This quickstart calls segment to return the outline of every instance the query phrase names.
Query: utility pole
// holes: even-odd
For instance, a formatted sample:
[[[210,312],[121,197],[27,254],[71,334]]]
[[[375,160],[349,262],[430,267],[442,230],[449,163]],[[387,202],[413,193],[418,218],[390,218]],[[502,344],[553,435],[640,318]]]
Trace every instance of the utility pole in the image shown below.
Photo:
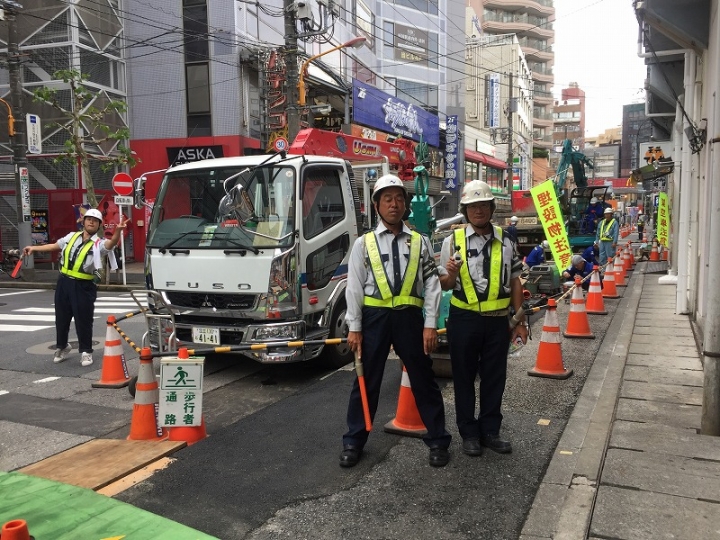
[[[285,59],[286,79],[286,104],[288,135],[288,143],[292,144],[299,131],[300,119],[298,105],[298,37],[296,27],[296,6],[294,0],[284,0],[284,8],[285,50],[284,55]]]
[[[508,139],[507,162],[507,178],[508,180],[507,185],[509,193],[513,191],[513,187],[512,183],[513,179],[513,115],[515,107],[513,93],[514,95],[513,84],[513,74],[511,70],[509,74],[509,83],[508,90],[509,96],[507,113],[508,127]]]
[[[31,230],[30,193],[28,164],[26,156],[25,121],[23,106],[20,58],[16,21],[17,9],[23,9],[21,5],[14,2],[2,1],[0,7],[4,9],[8,28],[8,63],[10,94],[14,120],[14,136],[12,141],[15,181],[18,230],[18,246],[21,250],[32,243]],[[28,280],[34,279],[34,259],[32,254],[25,258],[23,266],[23,279]]]

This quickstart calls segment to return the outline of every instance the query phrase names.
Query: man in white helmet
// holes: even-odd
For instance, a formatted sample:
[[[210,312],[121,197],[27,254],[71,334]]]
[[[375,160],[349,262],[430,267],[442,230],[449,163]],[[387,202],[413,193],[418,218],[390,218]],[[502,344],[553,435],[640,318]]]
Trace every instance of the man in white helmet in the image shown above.
[[[604,207],[597,197],[592,197],[584,215],[584,233],[591,233],[595,232],[598,221],[602,218],[602,214]]]
[[[619,233],[619,225],[617,221],[614,217],[612,208],[604,208],[604,219],[598,225],[595,242],[599,245],[599,253],[598,260],[600,265],[603,266],[608,262],[608,259],[614,257],[617,245]]]
[[[60,363],[66,359],[71,350],[68,340],[71,320],[75,318],[75,325],[81,356],[81,365],[86,367],[92,365],[92,342],[94,307],[97,294],[97,286],[94,279],[101,268],[102,255],[112,252],[119,240],[121,232],[127,227],[127,219],[123,217],[117,225],[111,238],[106,239],[100,234],[103,217],[98,209],[90,209],[85,212],[82,222],[82,230],[69,233],[55,243],[25,247],[23,251],[25,255],[36,252],[46,252],[61,251],[60,262],[60,273],[55,291],[56,347],[53,362]]]
[[[501,406],[506,380],[507,358],[510,342],[519,337],[526,343],[528,332],[524,316],[520,317],[520,324],[511,329],[508,317],[510,306],[519,311],[524,300],[520,278],[522,265],[508,236],[490,221],[495,209],[494,194],[485,182],[475,180],[465,184],[460,202],[460,210],[468,222],[467,227],[455,230],[453,235],[445,239],[441,252],[441,284],[443,289],[453,291],[447,326],[454,384],[457,425],[463,441],[462,448],[464,453],[471,456],[481,456],[483,446],[499,453],[508,453],[512,451],[511,443],[499,437],[502,419]],[[480,415],[475,415],[475,378],[480,375]]]
[[[429,464],[440,468],[448,463],[451,435],[446,431],[443,398],[435,380],[430,355],[437,345],[437,321],[441,292],[437,269],[428,240],[407,227],[402,220],[405,213],[408,194],[402,181],[395,175],[384,175],[377,180],[373,193],[373,203],[379,219],[377,227],[356,240],[349,261],[346,293],[347,309],[346,319],[349,329],[348,346],[362,358],[371,418],[375,416],[386,361],[391,345],[402,360],[407,372],[420,416],[427,430],[424,441],[430,449]],[[351,392],[347,415],[348,430],[343,437],[343,448],[339,463],[341,467],[353,467],[358,463],[369,434],[365,427],[359,384],[356,378]]]
[[[509,221],[510,221],[510,225],[506,228],[506,232],[512,241],[517,245],[518,237],[517,224],[519,220],[517,216],[512,216]]]

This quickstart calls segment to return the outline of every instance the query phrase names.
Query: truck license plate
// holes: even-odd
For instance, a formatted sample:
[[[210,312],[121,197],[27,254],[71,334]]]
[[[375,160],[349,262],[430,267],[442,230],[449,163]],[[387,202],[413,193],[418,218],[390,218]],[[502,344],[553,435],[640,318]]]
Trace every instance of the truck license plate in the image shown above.
[[[192,340],[194,343],[198,343],[210,345],[220,345],[220,332],[218,328],[196,327],[192,327]]]

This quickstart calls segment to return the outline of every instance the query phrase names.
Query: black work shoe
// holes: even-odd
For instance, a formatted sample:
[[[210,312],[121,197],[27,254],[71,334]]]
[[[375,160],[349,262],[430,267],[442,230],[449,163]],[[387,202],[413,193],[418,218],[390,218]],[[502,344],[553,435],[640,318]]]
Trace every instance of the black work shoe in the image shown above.
[[[466,455],[473,456],[479,456],[483,454],[483,449],[478,439],[468,439],[462,441],[462,450]]]
[[[479,441],[481,445],[486,447],[495,452],[503,454],[507,454],[512,452],[512,447],[510,442],[500,439],[497,434],[489,434],[487,435],[481,435]]]
[[[340,466],[346,468],[354,467],[359,462],[362,452],[362,448],[357,447],[349,445],[345,445],[341,453],[339,463]]]
[[[448,449],[443,447],[434,447],[430,448],[429,455],[429,464],[434,467],[443,467],[448,464],[450,457]]]

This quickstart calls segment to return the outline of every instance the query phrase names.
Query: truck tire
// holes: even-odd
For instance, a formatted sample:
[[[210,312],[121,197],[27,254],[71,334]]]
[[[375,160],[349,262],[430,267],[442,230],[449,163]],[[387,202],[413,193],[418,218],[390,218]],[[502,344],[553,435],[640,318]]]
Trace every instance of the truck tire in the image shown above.
[[[335,368],[340,368],[354,360],[353,355],[346,343],[338,345],[325,346],[320,357],[322,363],[328,367]],[[345,318],[347,309],[345,299],[339,301],[334,310],[331,318],[328,338],[347,338],[349,330]]]

